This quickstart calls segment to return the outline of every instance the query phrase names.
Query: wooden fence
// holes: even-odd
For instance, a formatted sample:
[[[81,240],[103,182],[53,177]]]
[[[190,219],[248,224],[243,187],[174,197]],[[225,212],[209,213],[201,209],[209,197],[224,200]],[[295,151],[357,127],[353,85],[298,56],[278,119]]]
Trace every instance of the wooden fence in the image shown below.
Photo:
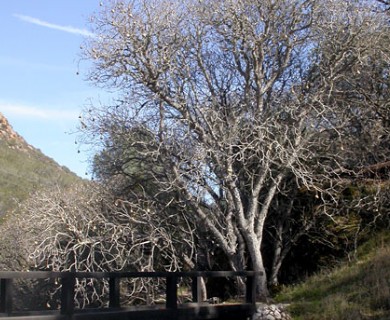
[[[225,320],[232,319],[247,319],[255,312],[256,292],[256,277],[262,276],[260,272],[244,271],[234,272],[230,271],[186,272],[43,272],[37,271],[35,272],[0,272],[0,318],[11,318],[15,320],[32,320],[45,319],[49,320],[86,319],[138,319],[168,319],[172,320],[197,319],[221,319]],[[59,311],[39,311],[17,312],[13,310],[13,283],[15,279],[61,279],[61,303]],[[120,306],[120,278],[166,278],[165,303],[163,307],[148,306],[142,309]],[[199,286],[201,277],[205,278],[224,277],[244,277],[246,285],[245,299],[242,303],[226,304],[206,304],[200,300],[201,294]],[[109,279],[109,302],[107,308],[84,309],[75,308],[75,284],[77,278]],[[178,304],[178,282],[179,278],[191,278],[192,303],[184,304]]]

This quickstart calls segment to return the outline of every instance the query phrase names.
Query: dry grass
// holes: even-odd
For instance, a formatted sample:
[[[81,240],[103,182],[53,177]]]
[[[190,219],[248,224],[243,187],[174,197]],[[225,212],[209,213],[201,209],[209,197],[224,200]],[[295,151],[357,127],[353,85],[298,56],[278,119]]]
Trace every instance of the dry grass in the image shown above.
[[[36,149],[28,149],[25,151],[15,148],[11,148],[6,142],[0,139],[0,224],[6,213],[8,213],[17,208],[17,204],[27,198],[31,192],[43,187],[52,186],[68,186],[82,179],[70,172],[66,167],[61,167],[50,158],[46,156]]]
[[[290,310],[295,320],[380,320],[390,319],[390,233],[386,233],[371,241],[371,245],[366,246],[364,256],[353,264],[345,264],[330,271],[324,272],[310,278],[306,282],[296,286],[287,288],[278,296],[279,300],[291,302]]]

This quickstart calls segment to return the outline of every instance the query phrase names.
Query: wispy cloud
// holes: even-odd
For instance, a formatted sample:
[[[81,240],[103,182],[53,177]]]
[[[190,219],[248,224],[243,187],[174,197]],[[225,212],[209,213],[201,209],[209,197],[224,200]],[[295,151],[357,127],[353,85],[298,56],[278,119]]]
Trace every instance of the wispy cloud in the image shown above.
[[[58,30],[69,33],[85,36],[90,37],[94,37],[94,34],[86,29],[83,29],[70,26],[64,26],[44,21],[37,18],[19,14],[14,14],[15,17],[26,22],[38,25],[44,27],[52,29]]]
[[[0,67],[7,68],[14,70],[17,68],[24,70],[30,70],[42,72],[42,71],[55,72],[74,72],[74,69],[68,66],[49,64],[46,63],[32,62],[27,59],[5,56],[0,55]]]
[[[23,105],[0,102],[0,112],[7,116],[27,117],[30,118],[46,120],[76,120],[79,115],[79,112],[74,110],[49,109],[44,108],[40,108],[32,106]]]

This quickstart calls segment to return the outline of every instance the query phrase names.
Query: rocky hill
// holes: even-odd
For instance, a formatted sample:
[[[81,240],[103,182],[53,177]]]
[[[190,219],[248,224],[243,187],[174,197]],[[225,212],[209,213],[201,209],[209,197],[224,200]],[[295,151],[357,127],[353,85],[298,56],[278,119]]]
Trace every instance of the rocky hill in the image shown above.
[[[19,134],[15,132],[10,124],[3,114],[0,113],[0,141],[4,142],[9,144],[11,148],[18,149],[26,151],[27,150],[31,150],[34,148],[28,144],[27,143]]]
[[[0,219],[5,217],[6,213],[10,212],[17,207],[18,203],[28,197],[31,191],[41,188],[53,185],[67,186],[80,179],[67,168],[59,165],[52,159],[43,154],[41,151],[28,144],[22,136],[15,132],[4,115],[0,113]]]

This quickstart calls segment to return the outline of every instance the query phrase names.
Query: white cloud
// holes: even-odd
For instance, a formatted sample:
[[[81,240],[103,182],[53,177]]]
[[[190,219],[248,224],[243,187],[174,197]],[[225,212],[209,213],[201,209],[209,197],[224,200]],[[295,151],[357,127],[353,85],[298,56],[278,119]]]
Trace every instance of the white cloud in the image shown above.
[[[19,14],[14,14],[14,16],[23,21],[41,26],[52,29],[63,31],[69,33],[85,36],[90,37],[94,37],[94,34],[86,29],[82,29],[70,26],[64,26],[51,23],[41,20],[40,19],[28,16]]]
[[[49,109],[23,105],[4,103],[0,102],[0,112],[3,113],[7,117],[9,116],[24,117],[47,120],[76,120],[80,112],[73,110]]]

